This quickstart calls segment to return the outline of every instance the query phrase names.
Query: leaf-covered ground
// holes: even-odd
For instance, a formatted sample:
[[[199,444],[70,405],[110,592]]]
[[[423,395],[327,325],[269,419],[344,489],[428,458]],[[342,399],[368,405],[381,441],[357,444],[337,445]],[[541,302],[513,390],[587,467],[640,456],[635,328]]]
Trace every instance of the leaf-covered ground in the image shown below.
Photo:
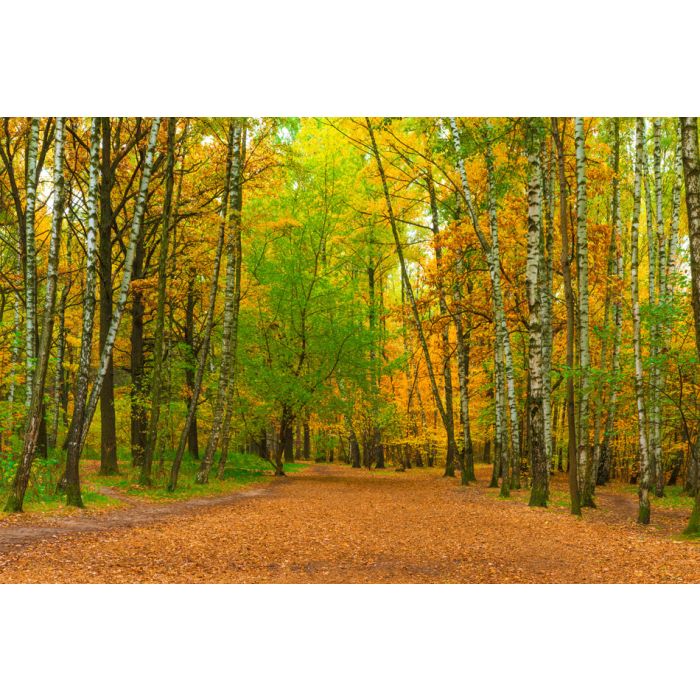
[[[407,472],[353,470],[346,466],[323,466],[300,471],[244,496],[232,494],[213,501],[181,502],[164,505],[138,504],[123,509],[26,524],[4,521],[0,530],[0,581],[7,582],[434,582],[700,582],[700,543],[677,539],[688,513],[686,504],[669,499],[670,506],[654,509],[655,525],[645,528],[635,524],[635,495],[627,488],[613,486],[599,490],[599,509],[586,511],[581,519],[571,517],[565,505],[565,485],[560,475],[553,484],[553,504],[548,510],[527,508],[525,491],[506,502],[486,487],[488,470],[480,467],[478,486],[461,487],[457,479],[443,479],[439,470],[414,470]]]

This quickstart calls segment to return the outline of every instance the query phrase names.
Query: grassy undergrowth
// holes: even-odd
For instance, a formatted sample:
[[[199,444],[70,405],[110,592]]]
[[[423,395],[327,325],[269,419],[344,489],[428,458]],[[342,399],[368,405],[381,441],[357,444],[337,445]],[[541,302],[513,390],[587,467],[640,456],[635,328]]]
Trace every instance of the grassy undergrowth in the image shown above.
[[[664,490],[664,497],[659,498],[654,495],[653,490],[650,493],[650,502],[652,507],[674,509],[692,509],[694,502],[694,498],[687,493],[681,485],[675,486],[666,486]],[[625,492],[631,493],[636,495],[638,492],[638,487],[634,485],[624,485]]]
[[[195,477],[199,463],[190,458],[184,460],[180,472],[177,491],[171,492],[167,491],[170,463],[167,454],[164,460],[153,465],[153,487],[143,487],[138,482],[138,471],[132,467],[129,460],[119,459],[119,473],[112,476],[99,475],[99,460],[84,459],[81,464],[81,484],[83,500],[86,508],[100,510],[124,506],[124,501],[115,495],[103,493],[106,488],[112,489],[126,496],[147,502],[177,501],[200,497],[223,495],[242,489],[250,485],[266,483],[274,478],[271,466],[268,462],[254,455],[235,453],[229,456],[223,479],[219,479],[216,474],[217,459],[208,484],[196,484]],[[24,511],[30,513],[45,513],[56,514],[62,511],[76,512],[65,506],[65,496],[56,493],[56,486],[63,464],[53,457],[46,460],[37,460],[25,498]],[[14,466],[9,460],[0,465],[0,510],[6,500],[14,473]],[[307,466],[302,464],[287,464],[284,469],[288,473],[296,472]]]

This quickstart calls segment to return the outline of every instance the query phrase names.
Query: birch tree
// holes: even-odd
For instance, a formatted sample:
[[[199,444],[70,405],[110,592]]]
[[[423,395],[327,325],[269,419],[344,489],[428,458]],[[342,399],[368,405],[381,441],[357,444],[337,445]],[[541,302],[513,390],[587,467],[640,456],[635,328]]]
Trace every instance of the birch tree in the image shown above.
[[[593,483],[589,457],[589,415],[590,369],[589,314],[587,221],[586,163],[584,121],[582,117],[576,117],[575,123],[576,166],[577,180],[577,251],[579,319],[579,366],[580,376],[578,465],[581,496],[581,505],[585,507],[594,507],[593,494]]]
[[[43,404],[53,327],[58,277],[58,270],[64,202],[64,184],[63,163],[64,141],[64,118],[57,118],[55,129],[54,168],[53,183],[54,187],[52,223],[50,238],[44,308],[41,333],[36,361],[32,368],[31,400],[25,426],[23,447],[12,487],[5,508],[5,512],[21,512],[35,454],[43,415]],[[27,241],[29,244],[31,230],[32,265],[34,270],[27,277],[27,293],[29,297],[29,287],[35,288],[36,258],[34,243],[33,210],[27,220],[32,222],[28,229]],[[27,325],[28,337],[34,338],[35,328]],[[32,175],[32,166],[37,167],[30,158],[30,179]],[[33,197],[36,195],[36,182],[34,181]],[[33,119],[31,140],[35,133]]]
[[[697,355],[700,359],[700,154],[698,148],[698,136],[697,117],[684,117],[680,119],[683,169],[685,186],[685,195],[690,244],[690,260],[692,291],[692,304],[696,346]],[[684,532],[689,535],[700,535],[700,488],[696,493],[694,506],[687,526]]]
[[[541,177],[537,125],[534,120],[530,120],[527,126],[527,140],[528,162],[530,171],[528,186],[528,227],[526,281],[529,316],[529,339],[528,360],[530,384],[528,414],[530,429],[530,461],[532,484],[529,505],[547,507],[549,484],[549,472],[544,421],[544,403],[542,335],[542,311],[540,278],[541,206]]]
[[[462,186],[461,194],[464,200],[475,233],[487,260],[492,287],[492,298],[496,339],[503,350],[506,393],[510,415],[511,443],[510,447],[511,469],[511,488],[520,488],[520,441],[515,391],[512,353],[503,304],[500,276],[500,262],[498,250],[498,230],[493,175],[493,160],[490,150],[490,140],[487,136],[487,150],[486,155],[488,179],[488,195],[489,219],[491,231],[491,244],[488,243],[482,232],[473,204],[462,152],[461,140],[455,118],[449,118],[453,142],[457,156],[457,166]]]
[[[442,256],[442,248],[440,240],[439,217],[432,174],[428,173],[426,180],[429,197],[433,241],[437,270],[438,303],[443,322],[441,334],[442,338],[444,399],[446,416],[446,423],[445,427],[448,435],[448,446],[456,446],[453,409],[453,388],[451,364],[451,353],[449,335],[449,314],[446,299],[445,289],[442,280],[444,274]],[[456,455],[448,451],[446,458],[445,476],[454,476]],[[464,383],[460,372],[459,377],[460,400],[464,402]],[[463,480],[467,478],[462,464]]]
[[[170,246],[171,215],[174,184],[175,150],[175,135],[177,119],[168,117],[165,197],[162,215],[162,227],[159,256],[156,320],[153,355],[153,368],[151,382],[150,411],[146,447],[139,480],[141,485],[151,486],[151,468],[157,440],[160,410],[165,320],[166,280],[166,270]]]
[[[641,202],[641,183],[644,159],[644,118],[636,118],[636,143],[635,152],[633,216],[631,231],[631,285],[632,303],[635,391],[637,408],[639,447],[639,502],[638,523],[647,525],[650,521],[649,486],[650,480],[646,414],[641,337],[641,324],[639,294],[639,225]]]
[[[654,489],[656,497],[664,497],[665,479],[661,446],[661,411],[662,365],[664,358],[660,345],[664,333],[661,320],[667,304],[666,293],[666,243],[664,233],[663,198],[661,151],[661,119],[657,118],[653,122],[653,134],[654,152],[653,156],[654,178],[654,189],[656,197],[656,248],[658,252],[658,301],[660,308],[654,315],[652,327],[652,345],[656,361],[652,367],[652,397],[650,431],[653,437],[651,444],[654,453],[652,474],[655,479]]]
[[[620,382],[620,351],[622,336],[622,295],[624,276],[624,264],[621,237],[620,180],[620,119],[615,117],[614,124],[612,198],[612,219],[613,225],[611,243],[614,282],[610,291],[613,323],[613,342],[611,362],[611,375],[610,394],[602,441],[600,448],[598,459],[594,459],[594,467],[597,471],[596,483],[603,485],[609,478],[612,453],[611,443],[614,432],[617,404]]]
[[[214,410],[212,426],[204,456],[196,476],[197,483],[207,483],[214,457],[221,435],[230,383],[233,382],[233,376],[237,339],[237,311],[240,298],[241,250],[240,246],[241,200],[241,138],[242,132],[240,124],[235,122],[230,132],[234,146],[231,169],[231,200],[229,204],[229,217],[226,241],[226,256],[227,260],[226,273],[225,301],[221,358],[218,390]]]
[[[83,303],[82,329],[79,361],[75,391],[73,412],[66,441],[66,462],[65,475],[72,474],[76,480],[79,473],[79,461],[81,450],[81,435],[88,395],[89,374],[96,302],[96,283],[97,279],[96,262],[97,205],[99,169],[100,119],[95,117],[91,120],[90,145],[89,180],[87,202],[87,217],[85,273],[85,287]],[[70,495],[74,505],[81,506],[82,501],[79,490]]]
[[[80,429],[80,440],[77,446],[78,458],[86,439],[96,410],[105,376],[109,365],[124,309],[126,305],[136,249],[142,233],[143,216],[151,176],[157,137],[161,119],[158,117],[153,119],[147,144],[139,189],[133,216],[130,236],[126,253],[117,302],[105,341],[101,351],[97,372],[81,424],[72,416],[76,424],[75,430]],[[68,506],[83,507],[80,484],[78,459],[68,462],[65,477],[65,488]]]
[[[228,210],[232,186],[231,179],[234,143],[233,134],[233,123],[229,125],[228,140],[228,149],[226,161],[226,171],[224,181],[224,188],[220,213],[220,223],[216,249],[214,256],[214,266],[211,281],[206,315],[203,323],[204,333],[187,414],[183,428],[181,432],[176,453],[171,466],[168,490],[172,492],[176,489],[180,468],[186,447],[191,426],[194,422],[198,403],[202,388],[202,384],[209,356],[220,273],[226,235],[228,218]]]
[[[390,225],[401,270],[402,277],[406,292],[413,314],[424,358],[428,372],[431,388],[436,406],[439,413],[449,441],[450,437],[448,430],[448,420],[446,410],[439,393],[433,365],[413,290],[408,273],[403,251],[403,247],[400,240],[384,169],[377,145],[371,120],[367,117],[365,120],[371,143],[371,150],[379,173]],[[453,455],[457,452],[454,442],[454,435],[452,435],[452,444],[447,446]]]
[[[37,162],[39,131],[39,118],[32,118],[30,123],[29,140],[27,150],[27,176],[25,221],[25,337],[26,379],[26,406],[31,406],[34,381],[37,325],[36,292],[37,287],[36,270],[37,263],[36,258],[35,216],[37,192]]]

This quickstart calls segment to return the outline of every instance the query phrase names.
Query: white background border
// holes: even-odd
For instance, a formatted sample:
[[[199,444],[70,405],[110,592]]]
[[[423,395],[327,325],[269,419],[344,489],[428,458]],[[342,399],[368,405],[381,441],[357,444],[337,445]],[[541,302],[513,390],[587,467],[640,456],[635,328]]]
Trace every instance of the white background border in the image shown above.
[[[677,1],[481,2],[355,0],[351,3],[268,1],[238,6],[231,2],[126,0],[116,3],[35,1],[2,6],[0,110],[3,114],[338,115],[349,114],[458,115],[673,115],[698,112],[697,28],[690,4]],[[323,698],[327,700],[483,698],[675,698],[696,693],[698,606],[697,587],[597,586],[119,586],[10,586],[0,589],[0,685],[3,697],[54,698]]]

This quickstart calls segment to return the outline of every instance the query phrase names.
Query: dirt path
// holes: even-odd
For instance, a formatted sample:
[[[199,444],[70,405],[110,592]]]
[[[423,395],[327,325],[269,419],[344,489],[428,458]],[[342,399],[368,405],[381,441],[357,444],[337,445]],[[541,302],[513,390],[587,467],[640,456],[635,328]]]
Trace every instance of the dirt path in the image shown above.
[[[131,497],[111,487],[101,487],[100,493],[110,496],[122,502],[127,507],[100,511],[82,510],[72,517],[30,516],[30,522],[22,525],[24,516],[13,516],[0,522],[0,556],[9,550],[47,540],[59,539],[65,536],[134,527],[161,521],[169,517],[203,512],[207,508],[230,505],[242,499],[260,496],[273,486],[275,482],[265,487],[246,490],[220,496],[195,498],[167,503],[147,503],[142,500]]]
[[[442,479],[437,470],[415,470],[402,474],[351,469],[345,466],[325,466],[302,471],[267,487],[207,501],[192,501],[160,506],[138,506],[41,525],[39,530],[30,526],[7,525],[0,528],[0,582],[700,582],[700,544],[672,540],[667,531],[679,516],[660,515],[660,528],[644,528],[633,523],[633,495],[600,492],[600,508],[575,520],[564,508],[532,509],[517,500],[501,501],[493,490],[485,489],[487,470],[480,471],[480,485],[461,488],[457,480]]]

